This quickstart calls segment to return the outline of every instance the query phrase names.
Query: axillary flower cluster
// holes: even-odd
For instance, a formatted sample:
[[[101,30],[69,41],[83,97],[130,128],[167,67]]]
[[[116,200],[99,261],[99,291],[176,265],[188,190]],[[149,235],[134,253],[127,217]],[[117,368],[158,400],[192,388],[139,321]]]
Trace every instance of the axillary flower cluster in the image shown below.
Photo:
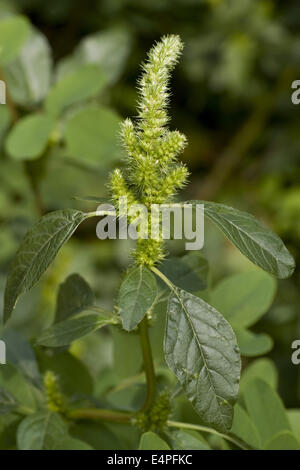
[[[128,209],[132,204],[142,204],[149,209],[156,204],[164,204],[172,202],[177,190],[183,187],[187,180],[188,171],[185,165],[177,162],[176,158],[186,145],[186,137],[178,131],[169,131],[166,126],[169,120],[167,109],[170,94],[168,86],[170,74],[178,60],[183,48],[183,44],[177,35],[166,36],[150,50],[147,61],[142,65],[143,73],[139,83],[138,119],[134,124],[129,118],[123,122],[121,133],[127,156],[125,170],[116,169],[111,175],[110,184],[113,202],[120,217],[122,214],[119,205],[120,198],[127,198]],[[160,237],[138,238],[134,256],[137,263],[151,266],[164,257],[163,240],[160,233]]]

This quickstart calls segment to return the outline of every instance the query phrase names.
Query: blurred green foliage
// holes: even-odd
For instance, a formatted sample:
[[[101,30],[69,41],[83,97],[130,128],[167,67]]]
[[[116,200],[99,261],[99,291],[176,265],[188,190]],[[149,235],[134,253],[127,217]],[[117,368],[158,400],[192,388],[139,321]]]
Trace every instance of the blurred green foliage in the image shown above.
[[[73,200],[77,196],[106,196],[107,173],[121,160],[123,151],[119,143],[118,132],[121,117],[134,115],[137,97],[135,89],[136,72],[150,45],[166,33],[180,34],[185,44],[184,55],[172,83],[173,98],[171,103],[172,127],[183,131],[190,142],[183,157],[191,172],[191,183],[186,190],[186,199],[212,199],[252,212],[281,236],[299,264],[300,252],[300,109],[291,103],[291,82],[300,78],[300,4],[294,1],[241,0],[53,0],[49,3],[38,0],[0,0],[0,72],[7,85],[7,106],[0,105],[0,293],[2,297],[9,264],[26,231],[40,215],[51,210],[70,206],[93,210],[95,203]],[[73,343],[69,352],[33,351],[34,338],[53,321],[58,287],[71,273],[78,272],[88,281],[102,306],[110,310],[120,283],[119,273],[127,267],[131,241],[100,241],[96,238],[94,222],[88,220],[65,247],[37,287],[23,297],[2,335],[12,347],[8,357],[11,394],[17,389],[23,405],[33,409],[41,399],[40,375],[50,368],[59,376],[62,391],[78,400],[92,400],[122,409],[133,410],[143,401],[144,390],[138,340],[122,332],[99,331]],[[290,280],[279,281],[276,293],[273,280],[267,276],[255,284],[255,275],[237,274],[251,269],[250,263],[207,225],[204,251],[210,265],[209,287],[201,293],[229,319],[232,315],[243,356],[245,392],[240,401],[263,434],[255,438],[269,447],[276,446],[276,436],[260,425],[259,416],[251,403],[252,394],[264,395],[272,402],[280,399],[272,391],[276,386],[287,408],[300,408],[300,368],[291,363],[291,343],[300,336],[300,274],[298,269]],[[80,439],[95,448],[138,448],[138,433],[117,429],[113,424],[74,425],[68,446]],[[161,347],[163,304],[158,304],[156,315],[159,320],[151,331],[157,367],[161,367],[160,387],[174,385],[174,380],[163,367]],[[0,419],[0,448],[14,448],[18,417],[9,415]],[[179,396],[174,413],[178,418],[196,421],[197,417],[185,399]],[[278,404],[279,431],[290,446],[289,427],[286,416]],[[236,275],[241,298],[219,297]],[[299,440],[299,411],[290,410],[288,419]],[[172,255],[183,255],[182,244],[174,242],[168,247]],[[245,384],[251,374],[258,378],[250,395]],[[188,438],[189,446],[194,435],[174,435],[179,446]],[[250,305],[241,296],[249,285],[253,290]],[[4,369],[0,368],[0,386],[7,385]],[[222,449],[226,445],[220,439],[208,444]],[[235,301],[247,311],[233,313]],[[74,384],[78,375],[85,378],[77,389]],[[236,432],[247,442],[247,435],[245,428]],[[257,300],[262,296],[261,288],[265,292],[264,305]],[[25,424],[17,436],[24,440]],[[236,412],[249,424],[242,409]],[[119,360],[126,355],[126,368]],[[142,440],[145,449],[150,435]],[[29,386],[25,379],[27,374],[33,386]]]

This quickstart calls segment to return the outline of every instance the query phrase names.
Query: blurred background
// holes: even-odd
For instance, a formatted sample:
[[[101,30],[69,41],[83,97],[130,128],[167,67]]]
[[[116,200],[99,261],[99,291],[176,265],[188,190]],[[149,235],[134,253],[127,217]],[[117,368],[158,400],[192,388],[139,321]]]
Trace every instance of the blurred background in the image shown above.
[[[0,5],[0,20],[14,14],[24,14],[31,23],[31,35],[16,60],[1,65],[1,74],[7,85],[8,105],[0,107],[0,291],[2,295],[9,264],[26,231],[40,215],[51,210],[70,207],[93,211],[96,203],[79,200],[84,196],[106,197],[107,193],[107,174],[121,161],[122,153],[118,135],[120,120],[127,116],[134,117],[137,98],[136,81],[140,73],[140,65],[152,44],[166,33],[180,34],[185,44],[184,54],[171,80],[170,127],[185,132],[189,143],[182,158],[190,169],[190,183],[182,197],[218,201],[252,213],[279,234],[300,264],[300,107],[291,103],[291,83],[300,77],[300,5],[298,1],[240,0],[72,0],[1,0]],[[100,304],[109,308],[116,296],[121,271],[127,267],[130,241],[97,241],[94,218],[83,225],[64,248],[47,274],[34,290],[21,298],[9,325],[30,339],[52,322],[58,285],[72,272],[80,272],[94,288]],[[298,269],[290,280],[280,281],[273,306],[255,326],[254,331],[268,333],[273,340],[273,347],[267,348],[266,355],[274,360],[279,370],[279,391],[288,407],[300,407],[300,367],[291,363],[291,341],[300,338],[300,274]],[[9,134],[15,123],[24,116],[44,108],[55,116],[55,129],[51,135],[51,145],[36,154],[24,155],[21,134],[16,142]],[[250,269],[250,263],[207,224],[204,253],[210,264],[212,286],[226,275]],[[101,346],[94,336],[75,344],[73,352],[87,362],[95,377],[111,364],[113,354],[110,334],[103,332]],[[83,89],[74,77],[88,65],[86,76]],[[170,243],[169,251],[177,255],[183,247]],[[63,83],[58,90],[52,91],[56,83]]]

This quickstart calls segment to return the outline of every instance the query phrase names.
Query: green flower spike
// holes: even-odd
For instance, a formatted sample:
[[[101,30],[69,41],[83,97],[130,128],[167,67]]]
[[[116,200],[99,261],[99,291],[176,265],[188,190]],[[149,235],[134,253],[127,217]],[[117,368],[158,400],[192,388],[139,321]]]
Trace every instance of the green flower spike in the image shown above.
[[[183,44],[178,36],[170,35],[162,38],[149,52],[148,59],[142,67],[143,73],[139,83],[138,119],[134,124],[129,118],[123,122],[121,131],[122,139],[127,154],[126,167],[123,173],[118,169],[113,172],[110,183],[113,201],[118,210],[118,202],[120,197],[127,197],[128,208],[133,204],[143,204],[150,210],[151,204],[164,204],[172,202],[173,198],[177,191],[185,185],[189,171],[183,164],[176,162],[176,158],[183,150],[187,142],[185,136],[178,131],[169,131],[166,126],[169,120],[167,109],[170,94],[168,86],[170,73],[176,64],[183,48]],[[160,232],[159,239],[138,239],[134,256],[138,264],[153,265],[164,257],[163,242]],[[149,228],[151,223],[149,218]]]

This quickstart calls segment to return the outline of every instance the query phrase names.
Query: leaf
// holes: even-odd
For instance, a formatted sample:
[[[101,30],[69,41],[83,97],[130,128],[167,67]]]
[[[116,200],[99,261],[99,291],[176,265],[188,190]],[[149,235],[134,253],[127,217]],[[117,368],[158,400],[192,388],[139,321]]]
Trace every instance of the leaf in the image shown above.
[[[126,275],[122,282],[119,293],[118,304],[120,308],[120,313],[122,320],[124,330],[131,331],[136,327],[144,317],[147,312],[152,306],[157,294],[157,287],[156,280],[152,273],[144,266],[141,265],[130,270]]]
[[[140,353],[140,340],[138,335],[134,335],[122,329],[118,328],[111,328],[111,332],[113,340],[113,366],[116,373],[120,379],[127,378],[131,376],[136,375],[141,370],[142,364],[142,356]]]
[[[121,449],[125,450],[132,449],[138,449],[138,446],[140,438],[140,431],[136,428],[129,424],[124,424],[123,423],[121,427],[118,423],[107,423],[107,427],[114,433],[121,443]]]
[[[4,321],[8,320],[20,294],[29,290],[40,278],[54,259],[61,246],[68,241],[80,223],[86,219],[87,215],[80,211],[70,209],[51,212],[40,219],[27,233],[21,244],[10,268],[7,280],[5,294],[4,317]]]
[[[81,314],[76,317],[73,317],[55,324],[43,332],[37,340],[37,344],[49,347],[57,347],[66,346],[78,339],[107,325],[116,323],[116,320],[100,314]]]
[[[271,387],[276,390],[278,382],[278,373],[275,365],[270,359],[266,358],[261,358],[263,359],[258,359],[251,363],[243,372],[241,377],[240,386],[240,393],[242,393],[246,388],[251,380],[258,378],[265,381]]]
[[[190,431],[179,430],[172,433],[171,438],[172,442],[172,446],[174,450],[210,450],[208,443],[204,440],[200,434],[195,432],[194,433]]]
[[[61,61],[58,68],[58,77],[62,76],[70,70],[76,70],[82,64],[97,64],[105,74],[110,84],[115,83],[121,74],[126,63],[129,54],[131,43],[131,39],[128,32],[119,28],[112,28],[85,37],[79,44],[73,55]]]
[[[30,30],[30,26],[28,20],[24,17],[20,15],[2,19],[0,23],[0,64],[1,66],[5,65],[13,60],[26,40],[28,36]]]
[[[175,374],[190,400],[204,423],[213,427],[221,432],[227,432],[231,427],[233,415],[233,406],[237,398],[241,364],[238,348],[233,330],[220,313],[201,299],[176,287],[170,295],[167,313],[167,322],[165,338],[165,353],[167,364]]]
[[[234,415],[233,424],[231,429],[231,433],[235,435],[243,441],[253,447],[257,449],[261,447],[260,437],[257,429],[255,425],[250,418],[244,409],[237,403],[234,408]]]
[[[249,416],[259,432],[261,440],[263,446],[278,433],[282,431],[292,431],[282,402],[280,398],[272,388],[265,382],[260,379],[253,379],[248,385],[244,392],[244,398]]]
[[[47,97],[45,106],[48,113],[56,117],[62,113],[66,108],[70,106],[98,95],[103,88],[106,82],[106,79],[104,75],[98,67],[93,65],[84,65],[74,72],[68,74],[56,83],[49,93]]]
[[[36,405],[34,394],[34,390],[33,388],[17,368],[11,364],[7,363],[4,367],[0,366],[0,387],[4,388],[7,392],[11,394],[17,402],[26,407],[35,411]]]
[[[164,260],[160,267],[160,271],[176,286],[189,292],[193,292],[207,288],[208,272],[209,269],[207,260],[197,253],[190,253],[180,258],[172,258]]]
[[[1,335],[6,345],[6,349],[7,361],[14,365],[25,377],[32,381],[35,385],[40,386],[40,375],[34,351],[29,343],[21,334],[14,330],[10,329],[5,329]]]
[[[300,409],[288,409],[287,412],[289,422],[292,430],[295,435],[299,441],[300,443]]]
[[[273,347],[273,339],[269,335],[262,333],[257,334],[245,329],[234,329],[240,350],[241,355],[247,357],[253,357],[265,354],[269,352]]]
[[[128,380],[129,386],[117,387],[108,392],[105,396],[105,400],[109,407],[120,410],[135,413],[137,413],[142,407],[146,397],[146,385],[141,383],[130,383],[130,380]]]
[[[0,450],[15,449],[16,445],[16,432],[21,419],[18,415],[12,413],[0,416]]]
[[[226,278],[219,283],[211,292],[210,303],[219,311],[223,314],[233,327],[242,328],[252,326],[270,307],[273,301],[276,289],[276,282],[273,277],[263,271],[252,271],[233,275]]]
[[[66,437],[66,438],[62,440],[63,441],[57,443],[55,450],[93,450],[93,448],[89,445],[81,440],[70,437]]]
[[[54,450],[62,448],[66,439],[69,439],[67,427],[60,415],[50,412],[44,411],[46,412],[40,412],[30,415],[24,419],[18,427],[17,436],[17,444],[18,450]]]
[[[106,74],[111,84],[116,82],[125,67],[130,50],[131,40],[129,32],[123,29],[117,28],[113,28],[93,34],[84,38],[80,44],[76,52],[76,56],[77,60],[88,63],[97,63]]]
[[[86,366],[78,359],[69,352],[65,351],[57,354],[53,354],[53,350],[43,351],[38,347],[37,353],[37,357],[40,369],[42,374],[50,370],[58,377],[61,391],[65,396],[72,397],[75,395],[92,395],[93,391],[93,380]],[[79,376],[81,380],[77,380]]]
[[[80,312],[93,305],[95,299],[94,294],[90,287],[84,279],[78,274],[72,274],[60,285],[58,293],[57,300],[55,318],[55,322],[59,322],[68,318]]]
[[[32,29],[27,41],[24,44],[15,60],[4,67],[3,72],[6,83],[13,101],[19,105],[31,107],[42,101],[47,94],[50,85],[51,77],[52,60],[50,47],[46,37],[38,31]]]
[[[104,423],[98,422],[89,421],[84,422],[82,421],[79,423],[75,423],[72,427],[70,433],[77,439],[81,439],[85,442],[87,442],[90,446],[96,450],[109,450],[122,449],[121,444],[119,440],[115,435]]]
[[[150,431],[142,434],[139,446],[139,450],[170,450],[170,448],[166,442],[155,433]]]
[[[1,387],[0,388],[0,417],[2,414],[6,414],[11,412],[17,407],[17,403],[13,395],[5,389]]]
[[[83,108],[75,114],[67,121],[65,129],[66,151],[68,156],[86,164],[108,165],[121,158],[122,153],[122,149],[116,137],[120,128],[120,118],[115,112],[108,108],[100,107],[94,105]]]
[[[279,237],[273,232],[267,228],[252,215],[230,207],[225,205],[212,202],[200,201],[188,201],[185,203],[200,204],[204,204],[204,210],[205,216],[215,223],[235,246],[251,261],[266,271],[281,279],[286,278],[291,276],[295,268],[295,261]]]
[[[264,447],[264,450],[300,450],[300,444],[296,437],[292,432],[288,431],[283,431],[274,436],[270,441],[268,441]]]
[[[37,158],[42,154],[46,147],[55,123],[52,118],[44,114],[36,113],[27,116],[18,121],[9,134],[6,140],[6,150],[12,158],[19,160],[23,160],[27,159],[31,160]]]

